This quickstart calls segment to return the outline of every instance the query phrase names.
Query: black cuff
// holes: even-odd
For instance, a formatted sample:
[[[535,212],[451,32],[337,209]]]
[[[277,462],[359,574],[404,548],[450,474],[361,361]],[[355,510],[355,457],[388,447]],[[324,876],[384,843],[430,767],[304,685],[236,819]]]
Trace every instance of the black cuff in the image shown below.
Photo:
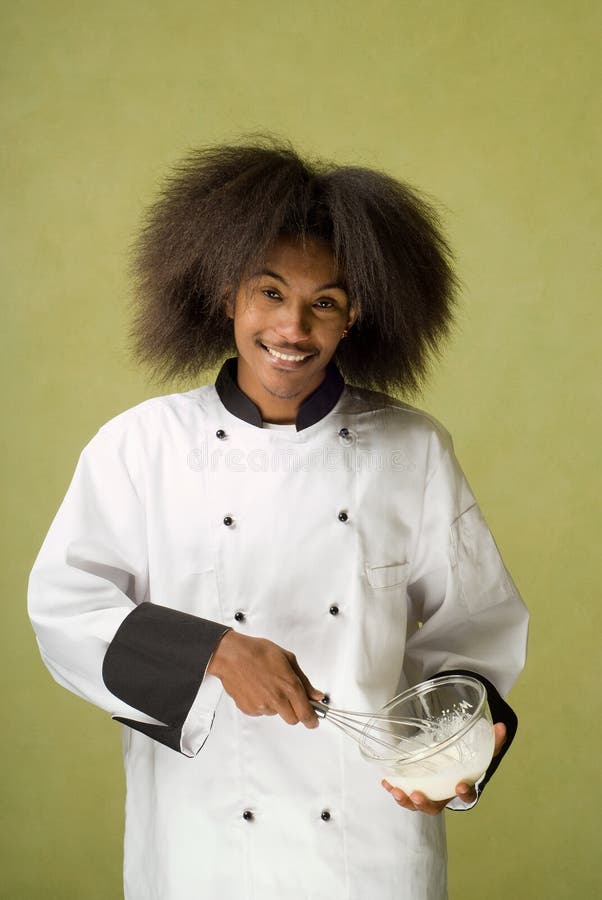
[[[466,670],[446,670],[431,677],[435,679],[451,675],[456,675],[472,677],[482,682],[486,689],[488,702],[494,724],[502,721],[506,727],[506,739],[498,755],[493,758],[478,788],[479,797],[492,776],[495,772],[515,737],[518,725],[518,719],[514,711],[501,696],[493,684],[481,674]]]
[[[130,706],[165,724],[164,726],[143,723],[120,717],[114,718],[180,752],[181,730],[203,679],[208,662],[219,640],[229,627],[146,601],[136,607],[121,624],[107,650],[103,663],[102,676],[108,690]]]

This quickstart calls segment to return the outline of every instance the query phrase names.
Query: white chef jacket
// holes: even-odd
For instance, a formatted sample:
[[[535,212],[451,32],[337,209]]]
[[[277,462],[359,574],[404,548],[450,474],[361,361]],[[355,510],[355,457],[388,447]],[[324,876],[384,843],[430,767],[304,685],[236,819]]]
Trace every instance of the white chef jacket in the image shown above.
[[[441,900],[447,896],[444,819],[401,810],[380,785],[381,773],[362,759],[356,746],[324,720],[316,730],[288,726],[279,717],[246,717],[205,669],[214,646],[227,628],[270,639],[296,653],[300,666],[337,708],[374,710],[409,685],[446,671],[467,670],[483,677],[493,695],[507,693],[524,664],[528,615],[457,461],[448,432],[428,414],[385,396],[345,385],[332,364],[323,385],[302,405],[295,428],[263,428],[258,410],[236,385],[236,360],[230,360],[215,384],[148,400],[106,422],[82,451],[71,483],[34,564],[29,586],[29,609],[43,659],[57,681],[122,721],[126,778],[125,893],[127,900],[303,900]]]

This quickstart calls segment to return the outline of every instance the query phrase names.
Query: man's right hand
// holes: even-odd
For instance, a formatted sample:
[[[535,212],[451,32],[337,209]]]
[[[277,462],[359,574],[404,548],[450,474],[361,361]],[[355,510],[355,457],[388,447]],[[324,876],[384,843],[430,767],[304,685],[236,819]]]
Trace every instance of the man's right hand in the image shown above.
[[[222,637],[214,652],[207,668],[207,672],[219,678],[225,690],[233,699],[240,710],[249,716],[278,715],[289,724],[294,725],[300,722],[310,729],[316,727],[319,721],[309,700],[321,700],[324,694],[313,687],[299,666],[293,653],[266,639],[250,637],[231,630]]]

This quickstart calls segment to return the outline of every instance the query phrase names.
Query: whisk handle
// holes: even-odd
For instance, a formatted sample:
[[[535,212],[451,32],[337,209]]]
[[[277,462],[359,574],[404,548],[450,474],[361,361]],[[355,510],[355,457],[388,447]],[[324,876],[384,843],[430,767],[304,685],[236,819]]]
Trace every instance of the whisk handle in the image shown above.
[[[320,701],[310,700],[310,703],[319,718],[325,718],[330,708],[324,703]]]

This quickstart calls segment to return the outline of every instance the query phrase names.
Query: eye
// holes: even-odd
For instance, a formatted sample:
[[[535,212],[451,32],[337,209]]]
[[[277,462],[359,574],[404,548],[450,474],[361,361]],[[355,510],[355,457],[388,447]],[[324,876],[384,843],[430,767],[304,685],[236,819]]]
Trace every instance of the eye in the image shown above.
[[[336,305],[334,301],[328,298],[322,298],[315,302],[319,309],[324,309],[324,310],[336,308]]]
[[[274,289],[265,288],[261,292],[270,299],[281,299],[279,292]]]

